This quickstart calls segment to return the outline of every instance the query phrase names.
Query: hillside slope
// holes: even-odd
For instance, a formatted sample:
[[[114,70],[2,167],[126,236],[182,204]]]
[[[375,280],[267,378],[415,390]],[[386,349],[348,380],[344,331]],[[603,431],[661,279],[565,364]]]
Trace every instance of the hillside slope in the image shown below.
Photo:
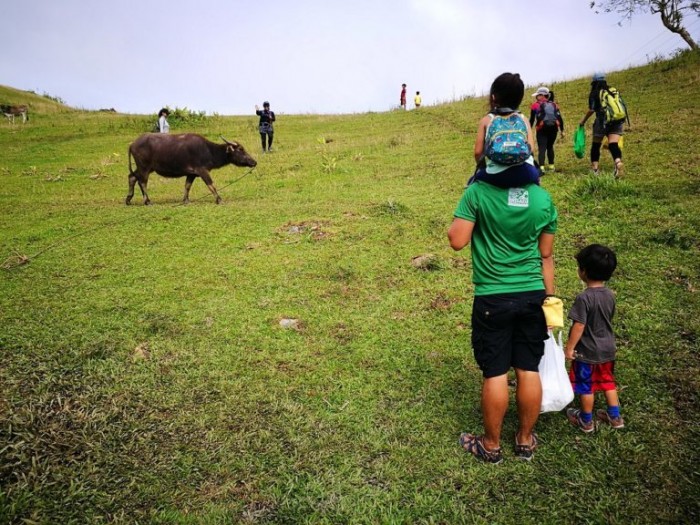
[[[73,109],[46,96],[36,94],[34,92],[19,90],[8,86],[0,85],[0,103],[13,105],[24,104],[29,105],[30,114],[35,111],[40,113],[47,114],[74,111]]]
[[[553,84],[569,133],[557,146],[557,171],[541,181],[554,197],[560,216],[555,245],[557,292],[568,307],[581,288],[573,255],[594,241],[616,249],[620,265],[610,285],[617,295],[615,327],[619,352],[616,371],[627,428],[582,435],[560,414],[544,414],[537,425],[541,443],[531,464],[514,460],[511,441],[517,425],[512,398],[504,428],[506,462],[496,468],[478,463],[458,448],[460,431],[480,431],[480,373],[471,355],[469,321],[472,293],[469,254],[450,251],[445,234],[473,163],[472,150],[477,121],[487,108],[483,97],[413,111],[331,116],[278,115],[274,153],[261,155],[255,115],[179,121],[171,130],[239,141],[260,161],[255,171],[226,167],[212,173],[225,204],[217,206],[201,181],[194,182],[191,205],[181,206],[184,181],[151,176],[148,189],[154,206],[126,205],[129,142],[152,125],[147,116],[78,111],[37,105],[29,124],[0,124],[0,381],[0,523],[518,523],[635,523],[697,523],[700,519],[698,436],[700,231],[697,125],[700,109],[700,53],[685,53],[677,58],[607,75],[629,102],[632,124],[625,136],[626,178],[614,181],[610,156],[604,151],[601,176],[591,176],[587,160],[574,158],[569,137],[586,109],[589,78]]]

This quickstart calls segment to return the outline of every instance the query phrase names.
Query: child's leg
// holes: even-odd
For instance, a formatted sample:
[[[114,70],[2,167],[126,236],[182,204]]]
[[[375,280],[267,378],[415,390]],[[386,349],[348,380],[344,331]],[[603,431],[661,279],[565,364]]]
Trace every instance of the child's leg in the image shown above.
[[[616,388],[613,390],[609,390],[604,392],[606,400],[607,406],[609,407],[616,406],[614,407],[619,407],[619,399]]]
[[[581,416],[583,421],[586,422],[590,421],[592,418],[592,414],[594,406],[594,400],[595,402],[594,394],[580,394]]]
[[[625,423],[620,413],[619,400],[616,390],[607,390],[605,394],[607,405],[607,410],[599,409],[596,414],[597,419],[610,425],[614,429],[619,429],[624,428]]]
[[[607,410],[598,410],[596,414],[598,419],[608,424],[615,429],[620,429],[624,427],[624,421],[620,414],[619,400],[615,382],[614,369],[615,361],[598,364],[596,373],[598,382],[604,392],[607,405]]]
[[[569,372],[569,377],[575,394],[579,395],[580,409],[569,408],[566,412],[567,417],[570,423],[579,428],[585,433],[589,433],[595,431],[595,424],[593,420],[594,395],[591,381],[592,375],[592,365],[573,360]]]

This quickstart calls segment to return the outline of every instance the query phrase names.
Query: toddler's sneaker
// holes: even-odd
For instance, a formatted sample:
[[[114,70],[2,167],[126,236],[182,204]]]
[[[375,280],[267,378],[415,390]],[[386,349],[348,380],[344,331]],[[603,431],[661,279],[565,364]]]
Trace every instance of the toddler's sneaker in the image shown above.
[[[569,408],[566,412],[567,417],[570,423],[574,426],[579,428],[582,432],[587,433],[592,433],[595,429],[595,423],[592,419],[588,424],[583,422],[580,417],[580,409]]]
[[[620,429],[624,428],[624,420],[621,416],[613,418],[609,415],[607,411],[603,409],[599,409],[596,414],[598,419],[599,420],[610,425],[614,429]]]

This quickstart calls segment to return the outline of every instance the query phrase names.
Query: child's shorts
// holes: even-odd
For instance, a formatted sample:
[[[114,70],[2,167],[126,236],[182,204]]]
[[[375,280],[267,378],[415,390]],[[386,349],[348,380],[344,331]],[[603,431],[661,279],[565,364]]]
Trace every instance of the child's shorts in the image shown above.
[[[569,371],[569,377],[575,394],[584,395],[600,391],[608,391],[617,389],[614,374],[615,361],[595,364],[586,363],[574,360]]]

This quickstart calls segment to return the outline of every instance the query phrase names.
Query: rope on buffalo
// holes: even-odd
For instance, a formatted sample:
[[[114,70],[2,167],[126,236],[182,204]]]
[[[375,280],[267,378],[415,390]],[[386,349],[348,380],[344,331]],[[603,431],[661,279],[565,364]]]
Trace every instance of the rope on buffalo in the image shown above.
[[[5,270],[11,270],[27,264],[45,253],[65,244],[69,240],[76,238],[120,224],[125,224],[132,220],[142,216],[133,216],[128,218],[109,222],[105,224],[86,229],[63,238],[49,245],[30,256],[25,255],[17,251],[5,260],[0,267]],[[217,191],[220,191],[238,182],[251,173],[256,168],[250,168],[247,172],[225,185],[220,187]],[[212,194],[208,193],[196,198],[191,199],[191,203],[204,199]],[[185,204],[184,202],[178,202],[172,206],[173,208],[181,206]]]

